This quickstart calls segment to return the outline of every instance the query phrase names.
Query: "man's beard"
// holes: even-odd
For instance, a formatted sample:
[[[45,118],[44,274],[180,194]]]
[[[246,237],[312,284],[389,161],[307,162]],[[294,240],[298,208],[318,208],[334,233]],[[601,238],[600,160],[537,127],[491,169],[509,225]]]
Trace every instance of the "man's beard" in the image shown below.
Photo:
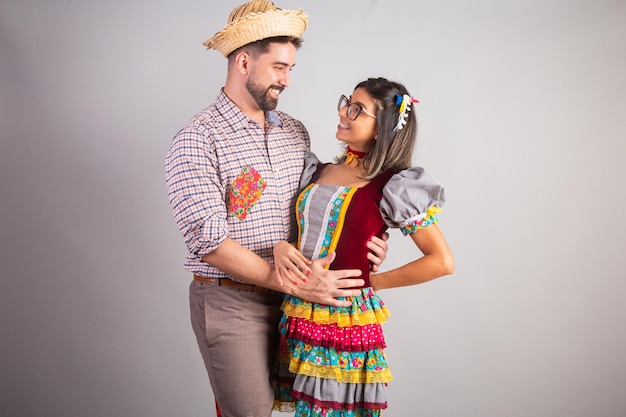
[[[271,85],[266,88],[254,82],[251,76],[246,82],[246,86],[247,90],[251,95],[261,110],[266,111],[270,111],[275,109],[278,103],[278,99],[270,96],[269,89],[272,88],[281,91],[285,88],[277,85]]]

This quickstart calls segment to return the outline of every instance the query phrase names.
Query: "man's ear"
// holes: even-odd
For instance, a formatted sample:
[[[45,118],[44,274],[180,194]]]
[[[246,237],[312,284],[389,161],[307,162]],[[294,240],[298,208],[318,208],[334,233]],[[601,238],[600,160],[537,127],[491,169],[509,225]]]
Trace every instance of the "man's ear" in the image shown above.
[[[240,74],[245,75],[247,75],[249,71],[249,67],[251,59],[250,55],[246,52],[244,51],[240,51],[235,57],[235,65],[237,69]]]

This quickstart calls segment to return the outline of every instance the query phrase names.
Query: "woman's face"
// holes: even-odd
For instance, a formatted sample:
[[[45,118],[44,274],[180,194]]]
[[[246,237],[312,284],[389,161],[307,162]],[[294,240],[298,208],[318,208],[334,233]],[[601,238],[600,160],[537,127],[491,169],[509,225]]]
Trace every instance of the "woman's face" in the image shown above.
[[[374,116],[376,113],[376,104],[374,99],[362,88],[357,88],[349,98],[349,104],[342,107],[338,110],[339,120],[336,136],[337,139],[342,141],[349,145],[353,149],[358,151],[367,152],[373,146],[374,138],[377,133],[377,122]],[[360,111],[355,120],[351,120],[348,116],[348,108],[352,106],[351,116],[354,117],[354,104],[360,105],[364,111]]]

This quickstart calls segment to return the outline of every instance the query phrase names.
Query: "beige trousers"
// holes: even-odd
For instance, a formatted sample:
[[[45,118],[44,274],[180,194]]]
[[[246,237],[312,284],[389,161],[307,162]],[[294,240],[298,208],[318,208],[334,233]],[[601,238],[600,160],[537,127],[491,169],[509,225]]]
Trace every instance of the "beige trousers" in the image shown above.
[[[207,370],[214,395],[224,417],[270,417],[274,396],[273,388],[270,382],[270,373],[273,369],[278,339],[278,322],[281,315],[280,306],[283,296],[279,294],[267,295],[193,281],[190,286],[190,309],[192,326]]]

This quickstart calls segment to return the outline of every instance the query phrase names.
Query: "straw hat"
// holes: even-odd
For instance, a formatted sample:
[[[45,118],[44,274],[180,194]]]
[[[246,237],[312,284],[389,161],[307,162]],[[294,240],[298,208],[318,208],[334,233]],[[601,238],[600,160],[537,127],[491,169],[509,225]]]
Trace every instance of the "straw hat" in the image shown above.
[[[253,0],[232,10],[227,24],[222,31],[217,33],[203,44],[208,49],[214,49],[220,52],[226,57],[236,49],[253,42],[271,37],[283,36],[300,37],[308,25],[308,15],[302,10],[285,10],[277,8],[271,1],[259,0]]]

